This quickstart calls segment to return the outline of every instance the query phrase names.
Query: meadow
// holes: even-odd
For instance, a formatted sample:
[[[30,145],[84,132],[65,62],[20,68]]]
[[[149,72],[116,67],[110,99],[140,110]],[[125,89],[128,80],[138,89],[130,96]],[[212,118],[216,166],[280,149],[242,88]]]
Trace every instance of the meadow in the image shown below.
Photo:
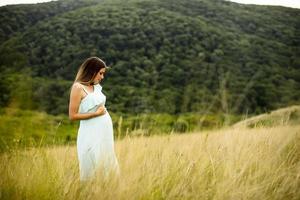
[[[105,181],[99,176],[95,179],[82,185],[79,181],[79,176],[76,146],[72,145],[33,147],[14,149],[9,152],[3,152],[0,156],[0,199],[52,199],[127,199],[217,199],[286,199],[293,200],[300,199],[300,125],[281,125],[279,126],[250,128],[242,127],[229,127],[216,130],[205,131],[183,134],[157,135],[149,137],[143,136],[135,137],[127,136],[115,142],[115,148],[120,167],[121,173],[118,177],[112,176],[109,180]]]
[[[64,0],[38,4],[5,6],[0,8],[0,182],[0,200],[91,200],[158,200],[167,199],[174,200],[200,199],[207,200],[276,199],[300,200],[300,70],[299,9],[271,6],[241,5],[219,0]],[[103,91],[108,100],[106,105],[113,120],[116,154],[120,167],[120,175],[104,179],[100,168],[95,179],[85,183],[80,183],[76,145],[78,122],[71,122],[67,115],[71,86],[78,68],[88,56],[100,56],[110,68],[103,84]],[[279,108],[298,104],[285,109]]]

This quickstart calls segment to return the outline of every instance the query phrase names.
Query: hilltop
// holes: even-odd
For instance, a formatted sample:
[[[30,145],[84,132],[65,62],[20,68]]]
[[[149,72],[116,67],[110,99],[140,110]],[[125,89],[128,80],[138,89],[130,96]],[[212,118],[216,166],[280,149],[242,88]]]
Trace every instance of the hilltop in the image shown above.
[[[299,105],[292,106],[284,108],[283,108],[266,113],[251,117],[244,120],[242,120],[234,124],[233,127],[241,128],[242,127],[255,127],[266,126],[264,127],[272,126],[287,125],[291,125],[300,124],[300,107]]]

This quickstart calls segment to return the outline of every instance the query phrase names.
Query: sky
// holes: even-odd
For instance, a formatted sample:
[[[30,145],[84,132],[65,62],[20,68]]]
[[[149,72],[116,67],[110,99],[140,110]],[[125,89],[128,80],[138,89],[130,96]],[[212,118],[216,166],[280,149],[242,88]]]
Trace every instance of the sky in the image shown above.
[[[300,0],[228,0],[230,1],[240,3],[246,4],[250,4],[267,5],[279,5],[287,7],[291,7],[300,9]]]
[[[228,0],[230,1],[239,3],[252,4],[272,5],[280,5],[288,7],[299,8],[300,10],[300,0]],[[54,0],[0,0],[0,6],[2,6],[12,4],[16,4],[33,3],[37,3],[53,1]]]
[[[0,6],[8,5],[13,4],[22,4],[37,3],[48,2],[52,0],[0,0]]]

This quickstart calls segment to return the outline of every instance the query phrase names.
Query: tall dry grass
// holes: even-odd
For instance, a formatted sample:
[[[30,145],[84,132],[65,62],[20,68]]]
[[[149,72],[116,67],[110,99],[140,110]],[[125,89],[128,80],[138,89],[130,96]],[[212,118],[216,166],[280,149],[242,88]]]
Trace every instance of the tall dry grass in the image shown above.
[[[260,128],[252,129],[230,128],[216,131],[179,135],[128,138],[115,142],[115,147],[121,170],[120,178],[102,182],[101,176],[90,182],[80,185],[78,170],[76,147],[72,146],[66,146],[51,148],[39,148],[23,150],[16,150],[9,153],[2,154],[0,158],[0,199],[52,199],[127,199],[223,199],[300,199],[300,126],[284,126],[273,128]]]

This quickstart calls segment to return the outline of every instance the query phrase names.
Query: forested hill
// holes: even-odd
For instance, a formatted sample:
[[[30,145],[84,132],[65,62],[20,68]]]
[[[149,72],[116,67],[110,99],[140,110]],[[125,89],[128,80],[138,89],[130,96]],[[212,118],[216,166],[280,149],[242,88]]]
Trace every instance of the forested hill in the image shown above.
[[[281,7],[241,5],[225,1],[215,0],[128,0],[104,0],[76,1],[66,0],[28,6],[24,5],[0,7],[0,71],[0,106],[18,106],[24,108],[43,110],[53,114],[67,113],[69,90],[78,68],[85,58],[96,55],[104,59],[111,68],[102,84],[107,98],[107,106],[111,111],[132,113],[151,112],[183,113],[190,112],[256,113],[292,104],[298,104],[300,99],[300,10]]]
[[[39,21],[45,20],[54,16],[60,14],[73,10],[83,7],[91,5],[95,5],[99,0],[72,1],[68,0],[62,1],[55,1],[47,3],[32,4],[28,4],[14,5],[0,7],[0,40],[2,42],[8,39],[13,33],[17,33],[26,29],[33,25]]]

